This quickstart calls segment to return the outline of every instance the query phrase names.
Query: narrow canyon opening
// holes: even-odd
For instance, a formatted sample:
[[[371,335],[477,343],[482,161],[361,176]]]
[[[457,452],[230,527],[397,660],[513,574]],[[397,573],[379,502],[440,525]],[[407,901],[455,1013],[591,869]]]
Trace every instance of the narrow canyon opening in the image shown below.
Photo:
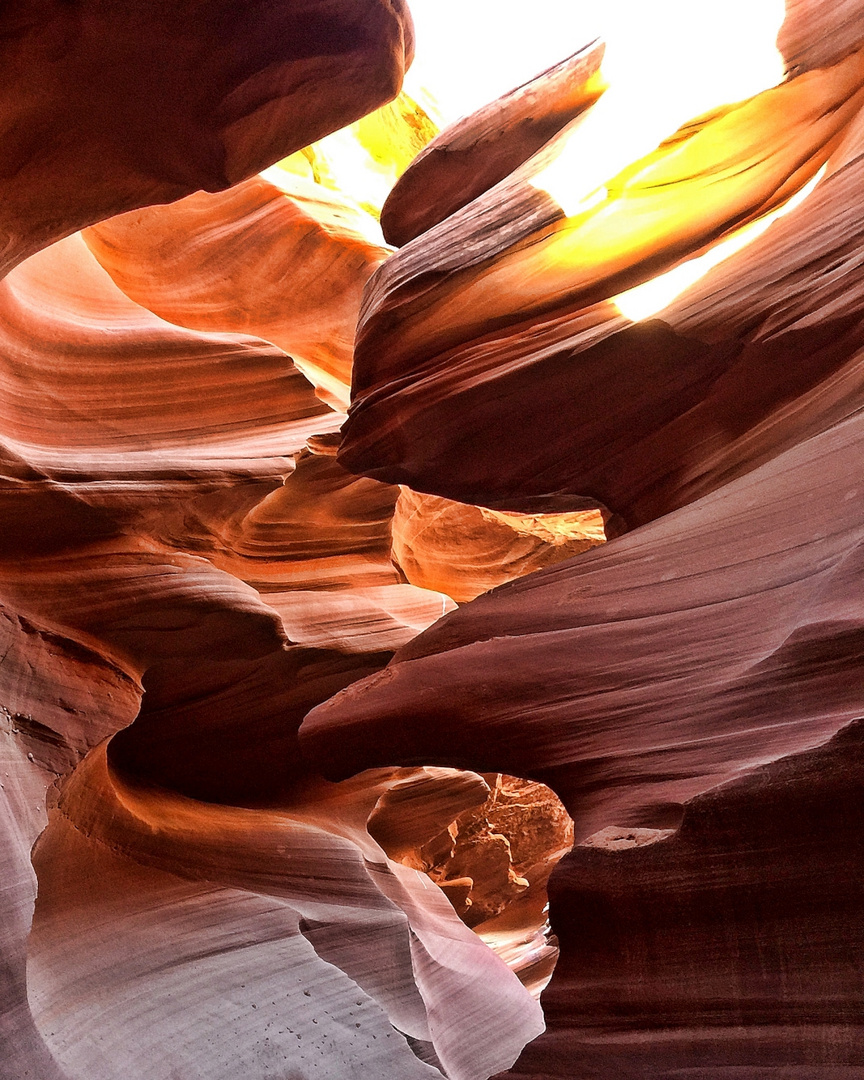
[[[549,926],[547,884],[554,866],[574,845],[574,824],[557,795],[542,783],[500,773],[481,774],[489,790],[485,801],[458,814],[450,823],[429,840],[410,849],[392,851],[401,863],[426,874],[445,894],[459,917],[507,964],[536,999],[550,979],[558,956],[558,944]]]

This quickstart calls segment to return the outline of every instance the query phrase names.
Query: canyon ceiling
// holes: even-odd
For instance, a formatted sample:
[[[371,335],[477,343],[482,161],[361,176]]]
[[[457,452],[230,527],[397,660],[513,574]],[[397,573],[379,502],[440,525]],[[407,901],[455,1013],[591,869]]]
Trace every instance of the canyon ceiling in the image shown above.
[[[417,0],[416,28],[404,0],[5,0],[0,22],[0,1080],[354,1080],[856,1080],[864,1068],[864,0],[732,0],[712,11],[670,0],[597,2],[576,38],[574,4],[478,4],[461,31],[454,4]]]

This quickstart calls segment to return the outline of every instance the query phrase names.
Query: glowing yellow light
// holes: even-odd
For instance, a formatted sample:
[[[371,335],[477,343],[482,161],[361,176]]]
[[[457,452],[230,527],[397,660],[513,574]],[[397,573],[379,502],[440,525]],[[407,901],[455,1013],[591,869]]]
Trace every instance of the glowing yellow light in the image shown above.
[[[340,194],[377,220],[384,202],[397,179],[421,150],[438,132],[438,127],[420,104],[405,93],[400,93],[394,100],[350,125],[331,134],[260,173],[265,179],[284,190],[288,178],[299,176]],[[384,243],[379,232],[375,242]]]
[[[579,123],[578,129],[562,148],[559,156],[530,182],[553,197],[570,217],[597,203],[596,189],[635,160],[644,156],[688,120],[724,104],[740,101],[776,84],[784,78],[784,62],[776,47],[776,36],[785,16],[785,0],[728,0],[721,5],[698,5],[689,0],[662,0],[646,5],[643,0],[611,0],[602,7],[600,23],[607,46],[602,69],[610,88]]]
[[[535,537],[552,546],[561,546],[575,541],[584,540],[599,543],[605,540],[604,518],[599,510],[555,513],[521,514],[513,512],[492,510],[484,507],[479,507],[481,516],[487,520],[505,525],[521,535]]]
[[[623,316],[634,322],[651,317],[669,305],[674,299],[706,274],[713,267],[748,245],[760,235],[778,218],[783,216],[800,204],[810,193],[825,173],[827,166],[823,166],[811,181],[780,207],[737,231],[702,255],[685,262],[669,271],[612,298]]]

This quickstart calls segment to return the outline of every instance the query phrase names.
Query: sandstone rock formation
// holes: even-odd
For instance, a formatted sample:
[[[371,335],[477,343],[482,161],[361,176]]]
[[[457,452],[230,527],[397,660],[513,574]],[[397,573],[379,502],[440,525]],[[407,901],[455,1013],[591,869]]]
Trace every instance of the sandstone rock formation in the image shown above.
[[[498,585],[553,563],[568,559],[605,540],[603,514],[599,509],[557,514],[522,515],[491,510],[417,492],[403,487],[396,502],[392,524],[392,556],[408,580],[419,586],[443,592],[459,602],[468,601]]]
[[[196,458],[200,474],[238,470],[261,476],[263,459],[283,458],[300,449],[306,437],[327,426],[330,410],[317,400],[308,383],[279,349],[260,339],[231,334],[197,334],[165,322],[121,292],[89,252],[80,235],[74,235],[33,256],[0,282],[3,400],[0,422],[3,439],[30,463],[56,477],[73,471],[80,480],[123,479],[137,472],[166,478],[189,469],[190,458]],[[71,470],[69,450],[76,452]]]
[[[413,52],[413,30],[403,0],[342,0],[336,3],[263,1],[253,11],[237,0],[219,0],[217,6],[147,0],[134,6],[88,0],[73,5],[60,0],[12,0],[0,14],[3,67],[4,158],[2,196],[2,271],[46,244],[93,222],[135,207],[177,199],[197,190],[220,191],[388,100],[397,90]]]
[[[562,960],[543,999],[548,1031],[527,1048],[510,1077],[572,1077],[574,1061],[585,1076],[608,1076],[611,1061],[620,1077],[664,1076],[721,1077],[853,1077],[864,1067],[858,955],[862,931],[859,876],[861,845],[855,822],[861,797],[861,721],[855,721],[822,747],[756,769],[738,781],[688,802],[680,828],[672,835],[614,850],[612,844],[576,848],[549,893],[553,920],[560,936]]]
[[[848,300],[833,298],[825,266],[845,263],[849,233],[834,217],[856,179],[860,137],[853,121],[861,106],[862,54],[854,51],[832,66],[808,71],[737,106],[703,117],[673,135],[655,153],[632,165],[567,216],[542,186],[551,148],[390,258],[370,285],[358,333],[353,402],[340,456],[347,467],[449,498],[516,511],[569,509],[579,497],[591,496],[635,526],[685,504],[787,446],[782,418],[791,407],[806,410],[813,390],[839,373],[858,348],[854,334],[854,275],[846,294],[843,270],[834,279]],[[692,289],[654,320],[634,325],[622,317],[609,298],[708,246],[791,195],[827,162],[827,170],[810,199]],[[791,289],[820,314],[782,328],[774,323],[788,282],[771,287],[782,246],[790,257]],[[778,109],[797,133],[793,139],[774,125]],[[578,120],[557,142],[579,139]],[[723,289],[731,277],[748,283]]]
[[[496,185],[549,141],[562,128],[596,101],[604,87],[598,72],[603,54],[603,44],[597,41],[525,85],[452,126],[419,153],[394,186],[382,209],[381,220],[385,238],[398,247],[422,234]]]
[[[197,330],[231,330],[263,337],[288,352],[305,373],[346,407],[351,378],[353,340],[363,285],[388,252],[374,241],[374,222],[344,198],[318,184],[284,173],[280,189],[256,176],[221,194],[198,193],[167,207],[151,207],[104,221],[84,233],[91,250],[125,293],[166,320]]]
[[[91,756],[64,793],[35,854],[42,882],[34,925],[29,974],[34,1016],[51,1049],[72,1077],[90,1075],[95,1059],[80,1031],[99,1021],[107,1002],[125,1021],[113,1028],[100,1068],[104,1075],[172,1076],[179,1061],[191,1061],[202,1075],[227,1076],[239,1067],[261,1075],[278,1068],[342,1077],[363,1060],[386,1076],[438,1076],[437,1063],[455,1077],[476,1075],[479,1059],[488,1071],[539,1030],[539,1009],[492,951],[458,921],[443,895],[416,873],[388,860],[366,831],[365,821],[388,777],[339,788],[312,786],[298,805],[248,810],[197,802],[136,785],[112,768],[103,751]],[[166,936],[163,912],[167,906],[176,932]],[[153,1011],[139,1009],[143,987]],[[118,947],[132,963],[114,963]],[[91,990],[77,990],[83,974]]]
[[[849,1080],[864,1073],[861,967],[862,543],[862,142],[864,34],[860,4],[789,0],[780,37],[786,80],[698,116],[570,202],[551,180],[607,100],[598,41],[438,135],[417,102],[397,92],[414,43],[402,0],[266,0],[253,4],[12,0],[0,13],[4,124],[0,128],[0,513],[0,1080],[349,1080],[489,1080]],[[727,256],[644,321],[627,318],[624,292],[718,251]],[[351,187],[354,151],[373,185]]]

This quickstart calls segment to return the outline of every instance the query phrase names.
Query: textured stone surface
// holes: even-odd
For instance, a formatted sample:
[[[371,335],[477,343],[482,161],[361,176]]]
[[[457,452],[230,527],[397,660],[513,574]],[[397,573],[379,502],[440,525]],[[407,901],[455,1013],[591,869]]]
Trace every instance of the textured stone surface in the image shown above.
[[[843,260],[852,236],[829,225],[857,182],[862,63],[860,51],[684,127],[656,151],[609,180],[596,196],[566,214],[542,186],[549,150],[388,260],[371,281],[358,332],[353,401],[340,456],[349,468],[445,497],[508,510],[568,510],[579,497],[592,497],[632,527],[681,506],[788,445],[783,419],[795,402],[813,412],[807,395],[842,369],[859,348],[851,300],[829,302],[831,259]],[[813,197],[694,288],[693,311],[686,294],[654,320],[631,325],[609,299],[703,248],[789,196],[829,159],[828,170]],[[817,315],[778,334],[758,331],[778,318],[788,289]],[[790,278],[773,288],[783,236],[787,237]],[[751,281],[751,293],[717,287],[722,278]],[[557,139],[579,141],[579,125]],[[782,131],[773,123],[778,109],[788,120]],[[712,320],[711,308],[723,308],[723,317]]]
[[[458,920],[444,897],[421,875],[389,862],[364,829],[377,793],[373,783],[309,791],[300,806],[245,811],[200,803],[129,783],[98,752],[66,787],[35,855],[42,882],[30,953],[29,980],[35,1018],[48,1045],[72,1077],[90,1077],[94,1064],[102,1076],[174,1077],[181,1062],[199,1076],[228,1077],[244,1066],[257,1075],[304,1074],[316,1064],[323,1075],[342,1077],[363,1060],[384,1077],[441,1075],[411,1053],[411,1040],[431,1044],[449,1075],[459,1078],[493,1070],[495,1061],[512,1060],[522,1043],[540,1029],[539,1010],[502,962]],[[104,1030],[97,1055],[82,1033],[100,1022],[108,1002],[119,1021]],[[139,1008],[143,987],[151,1008]],[[117,965],[117,950],[129,959]]]
[[[388,252],[375,238],[376,223],[337,193],[302,178],[282,172],[279,188],[256,176],[223,193],[201,192],[169,206],[150,207],[97,224],[84,233],[88,246],[126,294],[170,322],[198,330],[238,331],[264,338],[289,353],[307,374],[341,405],[346,405],[351,376],[353,340],[363,285]]]
[[[612,94],[595,71],[602,45],[569,59],[438,136],[418,102],[396,92],[413,44],[405,5],[374,0],[263,0],[252,4],[12,0],[0,13],[0,252],[0,789],[0,1080],[312,1080],[313,1076],[472,1080],[851,1080],[864,1073],[861,996],[862,487],[861,195],[864,82],[859,4],[790,0],[779,40],[789,75],[783,83],[648,138],[574,205],[553,177],[573,155],[587,159]],[[626,318],[623,292],[702,252],[728,256],[642,323]],[[408,244],[391,253],[373,220],[400,173],[383,218]],[[741,230],[796,194],[801,202],[759,234]],[[660,75],[664,57],[645,47],[643,72]]]
[[[509,175],[600,96],[605,85],[598,73],[604,50],[601,42],[595,42],[492,104],[449,127],[420,152],[394,186],[381,212],[381,224],[387,241],[401,247],[473,200]]]
[[[416,492],[403,488],[396,503],[392,526],[392,551],[394,559],[410,582],[428,589],[440,590],[459,602],[468,601],[500,584],[588,550],[605,539],[603,516],[598,509],[559,514],[521,515],[490,510]]]
[[[121,293],[76,234],[27,260],[0,284],[0,373],[4,390],[0,416],[0,437],[30,462],[58,479],[150,477],[181,478],[197,465],[201,474],[263,473],[269,457],[271,472],[284,471],[286,457],[300,449],[308,436],[328,424],[330,412],[280,350],[260,339],[228,333],[196,334],[165,322]]]
[[[220,0],[214,5],[145,0],[135,5],[89,0],[69,5],[61,0],[12,0],[0,14],[0,46],[5,77],[2,92],[4,123],[0,232],[3,270],[47,244],[93,222],[138,206],[178,199],[197,190],[221,191],[395,96],[413,52],[413,29],[402,0],[259,0],[252,7],[237,0]]]
[[[687,804],[680,829],[663,841],[616,851],[577,847],[563,862],[549,896],[563,958],[543,999],[548,1029],[507,1076],[572,1077],[575,1062],[584,1077],[607,1076],[611,1060],[621,1077],[712,1078],[736,1076],[840,1078],[853,1076],[864,1068],[864,1012],[861,1007],[861,970],[857,961],[862,936],[860,867],[863,853],[857,820],[862,792],[862,724],[857,720],[824,746],[760,768]]]

